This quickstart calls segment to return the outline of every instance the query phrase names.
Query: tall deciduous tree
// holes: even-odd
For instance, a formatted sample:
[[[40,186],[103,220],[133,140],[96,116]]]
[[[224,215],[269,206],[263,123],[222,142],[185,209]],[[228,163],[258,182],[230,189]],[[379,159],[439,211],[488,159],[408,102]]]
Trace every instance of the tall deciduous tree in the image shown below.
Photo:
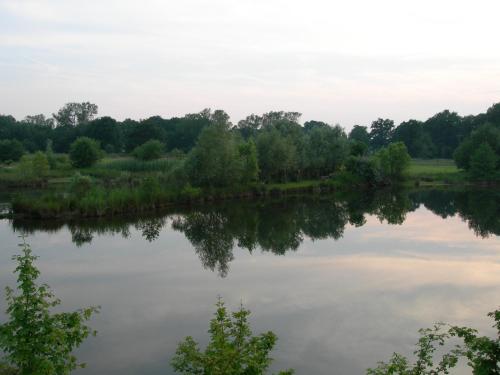
[[[97,115],[98,111],[98,105],[88,102],[77,103],[74,102],[65,104],[56,114],[53,114],[53,116],[59,126],[75,126],[87,123],[93,119]]]
[[[384,119],[380,118],[372,122],[371,126],[370,135],[370,144],[373,149],[378,149],[386,146],[389,144],[392,137],[392,133],[394,128],[394,121],[388,119]]]
[[[233,135],[224,124],[220,123],[211,125],[202,131],[196,145],[189,155],[187,160],[186,165],[190,179],[194,185],[201,186],[214,187],[229,186],[241,180],[241,170],[242,166],[238,151],[238,147]]]
[[[366,126],[356,125],[355,124],[349,134],[349,140],[353,140],[359,142],[369,145],[370,141],[370,135]]]

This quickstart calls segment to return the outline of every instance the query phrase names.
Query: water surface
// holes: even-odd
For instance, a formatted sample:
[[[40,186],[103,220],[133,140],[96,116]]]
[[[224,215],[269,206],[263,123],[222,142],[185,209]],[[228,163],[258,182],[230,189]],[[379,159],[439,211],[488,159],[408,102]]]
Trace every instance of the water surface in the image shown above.
[[[82,374],[172,374],[169,361],[179,341],[189,334],[203,344],[207,341],[207,330],[217,296],[222,296],[230,308],[237,308],[241,301],[252,311],[251,320],[255,333],[272,330],[279,336],[273,369],[295,368],[298,374],[321,374],[358,375],[380,360],[387,360],[393,351],[410,354],[417,339],[417,330],[439,320],[474,326],[486,333],[493,333],[486,313],[500,305],[500,200],[498,193],[490,191],[422,191],[319,197],[303,197],[245,202],[228,202],[210,206],[177,208],[167,213],[150,217],[76,222],[38,221],[0,221],[0,286],[14,285],[12,254],[17,251],[18,235],[24,232],[37,255],[43,281],[51,285],[66,310],[99,304],[103,311],[92,320],[92,326],[100,332],[96,338],[89,338],[76,354],[87,363],[87,369],[75,372]],[[5,302],[0,300],[0,310],[5,311]],[[459,373],[470,373],[463,368]]]

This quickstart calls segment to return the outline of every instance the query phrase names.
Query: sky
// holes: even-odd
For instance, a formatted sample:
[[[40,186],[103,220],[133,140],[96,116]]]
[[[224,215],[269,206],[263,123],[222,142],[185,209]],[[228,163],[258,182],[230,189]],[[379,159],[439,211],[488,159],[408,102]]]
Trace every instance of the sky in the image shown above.
[[[50,115],[68,101],[90,101],[99,105],[99,116],[109,115],[120,120],[127,118],[141,119],[154,115],[169,117],[198,112],[204,108],[225,109],[234,123],[252,113],[260,114],[272,110],[301,111],[303,121],[314,119],[350,128],[354,124],[368,125],[378,117],[391,118],[398,123],[411,118],[423,120],[444,109],[455,111],[462,115],[481,113],[500,99],[500,58],[498,18],[500,1],[496,0],[377,0],[306,0],[140,0],[0,0],[0,113],[13,115],[17,118],[39,113]]]

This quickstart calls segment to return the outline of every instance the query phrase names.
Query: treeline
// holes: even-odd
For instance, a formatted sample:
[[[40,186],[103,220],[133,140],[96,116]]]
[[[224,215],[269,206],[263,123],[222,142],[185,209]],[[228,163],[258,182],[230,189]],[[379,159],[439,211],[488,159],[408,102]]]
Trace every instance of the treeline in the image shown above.
[[[175,182],[180,189],[187,184],[204,188],[218,188],[238,185],[247,186],[256,182],[283,182],[327,178],[345,166],[353,174],[360,177],[357,182],[375,185],[389,183],[398,178],[409,161],[406,150],[402,144],[391,144],[381,148],[369,158],[365,158],[368,154],[368,148],[349,140],[344,130],[339,125],[333,126],[319,121],[308,121],[303,127],[299,122],[300,114],[295,112],[270,112],[260,116],[252,115],[234,125],[223,110],[205,110],[196,114],[188,114],[182,118],[164,119],[155,116],[139,122],[130,120],[119,123],[108,117],[93,119],[97,112],[97,106],[90,103],[69,103],[49,120],[40,115],[30,117],[18,124],[12,117],[3,117],[2,138],[8,138],[0,147],[0,159],[19,157],[24,146],[32,151],[45,147],[48,162],[57,168],[58,162],[53,153],[68,152],[73,168],[88,168],[97,162],[104,152],[127,152],[139,159],[149,161],[160,157],[166,152],[182,161],[171,171],[168,179]],[[37,151],[38,157],[42,158],[41,151]],[[37,128],[37,133],[29,130]],[[350,160],[350,155],[357,159]],[[36,171],[40,168],[29,168]]]
[[[219,187],[237,184],[247,185],[252,182],[282,182],[326,178],[340,170],[344,170],[356,177],[351,182],[382,184],[400,178],[410,159],[406,156],[450,158],[454,156],[458,166],[469,171],[472,178],[488,180],[500,170],[500,102],[479,115],[462,117],[453,112],[443,111],[424,122],[409,120],[396,127],[391,119],[377,119],[369,127],[356,125],[348,135],[340,125],[333,126],[319,121],[309,121],[301,125],[299,121],[301,114],[297,112],[269,112],[262,115],[251,115],[234,125],[223,110],[206,110],[178,118],[164,119],[158,116],[139,121],[128,119],[120,123],[109,117],[96,118],[98,111],[97,105],[86,102],[67,104],[49,119],[41,115],[29,116],[18,122],[11,116],[0,116],[0,161],[18,161],[25,152],[46,152],[52,165],[57,164],[53,153],[69,153],[73,167],[82,168],[91,166],[105,153],[127,153],[145,161],[159,158],[166,153],[176,159],[186,159],[174,172],[174,180],[185,181],[200,187]]]
[[[270,112],[260,116],[253,114],[235,124],[229,123],[229,117],[222,111],[211,112],[207,110],[198,113],[167,119],[157,116],[138,121],[129,119],[119,122],[109,117],[96,118],[99,106],[85,101],[84,103],[68,103],[50,118],[40,115],[28,116],[20,121],[9,115],[0,115],[0,140],[17,140],[27,152],[44,151],[48,140],[52,141],[54,151],[58,153],[67,153],[71,144],[79,137],[84,136],[98,140],[105,152],[130,152],[136,147],[151,139],[155,139],[165,144],[166,152],[176,149],[187,153],[193,148],[200,133],[214,119],[225,122],[245,139],[256,136],[261,131],[278,123],[286,122],[298,124],[301,114],[296,112]],[[380,118],[372,122],[370,126],[355,125],[349,135],[349,139],[365,144],[374,151],[391,143],[400,141],[404,143],[412,157],[421,158],[451,158],[458,145],[480,126],[487,123],[500,127],[500,102],[489,108],[486,112],[477,115],[461,116],[448,110],[438,113],[425,121],[411,119],[396,126],[393,120]],[[303,127],[304,131],[325,127],[326,123],[319,121],[307,121]]]

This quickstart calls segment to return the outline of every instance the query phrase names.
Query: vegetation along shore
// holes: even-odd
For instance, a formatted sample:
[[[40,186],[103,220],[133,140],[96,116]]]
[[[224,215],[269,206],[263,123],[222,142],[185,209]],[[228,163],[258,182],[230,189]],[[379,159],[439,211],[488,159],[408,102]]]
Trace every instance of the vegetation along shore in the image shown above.
[[[392,185],[431,185],[496,184],[500,179],[500,103],[493,105],[483,114],[462,117],[453,112],[443,111],[425,121],[409,120],[397,126],[390,119],[376,119],[369,127],[356,124],[348,134],[339,124],[334,126],[316,120],[300,124],[300,113],[281,111],[249,116],[234,125],[223,110],[208,110],[178,118],[164,119],[158,116],[139,121],[127,120],[119,122],[109,117],[97,118],[98,105],[85,102],[67,104],[50,118],[41,115],[29,116],[19,122],[11,116],[0,116],[0,186],[5,188],[37,188],[42,192],[33,196],[20,190],[12,201],[12,215],[44,218],[70,216],[104,216],[158,210],[170,204],[241,197],[275,195],[300,191],[322,191],[377,188]]]

